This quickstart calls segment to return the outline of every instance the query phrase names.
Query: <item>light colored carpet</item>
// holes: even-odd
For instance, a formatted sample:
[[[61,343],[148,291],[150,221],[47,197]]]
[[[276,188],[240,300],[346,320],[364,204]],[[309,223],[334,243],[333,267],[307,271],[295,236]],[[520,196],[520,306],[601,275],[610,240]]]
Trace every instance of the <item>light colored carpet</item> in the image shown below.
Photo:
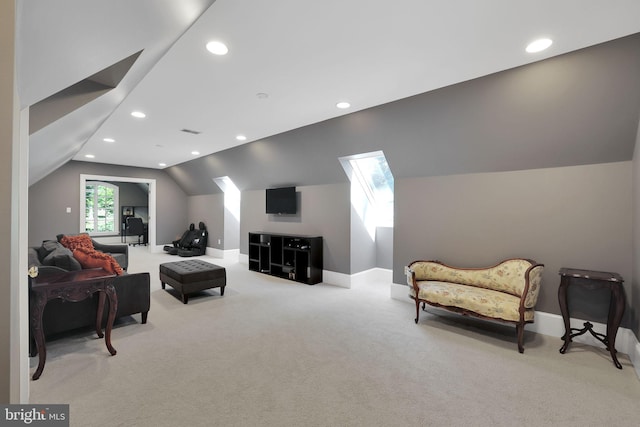
[[[151,271],[152,302],[147,325],[140,324],[140,315],[124,319],[114,330],[111,338],[118,355],[110,357],[105,346],[90,330],[48,343],[48,359],[41,379],[31,382],[31,403],[69,403],[71,426],[502,426],[525,425],[599,426],[603,425],[634,426],[640,424],[640,384],[627,357],[621,354],[622,371],[614,368],[606,351],[574,343],[566,355],[559,354],[560,338],[526,333],[524,355],[517,352],[514,327],[470,320],[459,316],[422,313],[419,325],[414,324],[414,304],[390,299],[388,283],[372,283],[347,289],[323,284],[308,286],[248,271],[246,265],[209,257],[200,258],[227,267],[228,285],[223,298],[217,288],[192,297],[186,306],[169,291],[160,289],[158,264],[181,259],[163,254],[151,254],[144,248],[131,248],[130,271]],[[31,358],[32,373],[38,358]]]

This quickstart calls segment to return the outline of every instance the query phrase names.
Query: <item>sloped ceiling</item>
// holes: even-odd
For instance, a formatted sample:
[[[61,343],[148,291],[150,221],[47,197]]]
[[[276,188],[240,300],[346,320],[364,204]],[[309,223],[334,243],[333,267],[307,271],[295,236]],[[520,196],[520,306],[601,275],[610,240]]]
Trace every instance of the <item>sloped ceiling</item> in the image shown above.
[[[563,2],[540,0],[534,4],[496,0],[478,2],[473,0],[431,1],[419,0],[371,1],[229,0],[148,0],[103,2],[99,0],[19,1],[18,65],[20,100],[23,107],[30,106],[139,51],[143,52],[118,86],[34,133],[30,140],[30,183],[34,183],[70,159],[155,168],[176,165],[245,143],[264,140],[288,131],[385,104],[640,32],[640,2],[634,0],[598,1],[568,0]],[[544,36],[554,38],[554,45],[543,53],[532,55],[523,50],[528,41]],[[215,57],[206,52],[204,45],[213,38],[225,41],[231,50],[227,56]],[[148,114],[145,120],[132,119],[130,112],[138,108]],[[346,100],[353,105],[348,111],[335,109],[336,102]],[[236,141],[237,134],[246,134],[246,142]],[[201,134],[184,133],[180,129],[193,129]],[[114,138],[116,143],[104,143],[103,138]]]
[[[45,0],[18,1],[18,82],[21,107],[25,108],[36,104],[141,51],[140,55],[116,88],[89,102],[34,133],[30,137],[30,185],[73,158],[82,148],[177,40],[215,0],[138,0],[134,1],[62,0],[53,2]],[[116,151],[123,152],[122,147],[116,147]]]
[[[346,182],[347,178],[340,165],[338,157],[380,150],[384,152],[395,178],[400,178],[533,169],[624,161],[632,159],[640,115],[640,33],[517,68],[500,72],[269,137],[262,140],[193,160],[166,169],[188,194],[205,194],[219,191],[211,179],[228,175],[241,190],[261,189],[282,185],[314,185]]]

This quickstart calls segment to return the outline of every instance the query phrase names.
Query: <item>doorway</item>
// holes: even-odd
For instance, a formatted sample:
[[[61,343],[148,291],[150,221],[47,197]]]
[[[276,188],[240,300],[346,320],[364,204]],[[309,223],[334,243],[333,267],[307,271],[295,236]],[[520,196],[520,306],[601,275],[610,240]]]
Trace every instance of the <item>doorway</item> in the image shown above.
[[[83,231],[85,224],[84,214],[86,207],[85,203],[86,199],[86,181],[120,182],[137,183],[143,183],[147,184],[149,189],[148,194],[148,243],[151,248],[154,248],[156,244],[156,180],[152,179],[98,175],[80,174],[80,222],[79,229]]]

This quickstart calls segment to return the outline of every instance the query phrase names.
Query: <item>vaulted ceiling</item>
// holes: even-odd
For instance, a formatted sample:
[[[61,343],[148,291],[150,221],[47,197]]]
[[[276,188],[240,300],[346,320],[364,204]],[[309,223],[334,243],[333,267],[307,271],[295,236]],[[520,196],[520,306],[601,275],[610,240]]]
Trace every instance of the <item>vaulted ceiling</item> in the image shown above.
[[[71,159],[152,168],[168,167],[297,128],[608,41],[640,31],[640,2],[635,0],[589,1],[580,0],[523,2],[458,0],[443,1],[409,0],[386,1],[368,0],[326,0],[321,2],[294,0],[146,0],[105,2],[98,0],[18,0],[18,79],[21,107],[32,107],[30,146],[30,183],[34,183]],[[555,43],[543,53],[531,54],[523,50],[528,42],[540,37],[550,37]],[[226,56],[213,56],[204,47],[210,40],[222,40],[230,50]],[[348,101],[352,107],[343,110],[335,107],[339,101]],[[141,120],[129,115],[135,109],[147,115]]]

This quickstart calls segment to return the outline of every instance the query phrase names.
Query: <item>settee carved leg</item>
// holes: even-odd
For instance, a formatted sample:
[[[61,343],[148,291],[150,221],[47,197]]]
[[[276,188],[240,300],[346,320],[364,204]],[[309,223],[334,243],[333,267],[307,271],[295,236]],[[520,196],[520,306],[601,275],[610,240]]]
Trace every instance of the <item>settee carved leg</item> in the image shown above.
[[[524,325],[522,324],[517,324],[516,327],[518,345],[518,349],[519,353],[523,353],[524,351],[523,343],[524,333]]]
[[[415,300],[416,306],[416,314],[415,323],[417,324],[419,320],[419,309],[420,303],[417,299]]]

